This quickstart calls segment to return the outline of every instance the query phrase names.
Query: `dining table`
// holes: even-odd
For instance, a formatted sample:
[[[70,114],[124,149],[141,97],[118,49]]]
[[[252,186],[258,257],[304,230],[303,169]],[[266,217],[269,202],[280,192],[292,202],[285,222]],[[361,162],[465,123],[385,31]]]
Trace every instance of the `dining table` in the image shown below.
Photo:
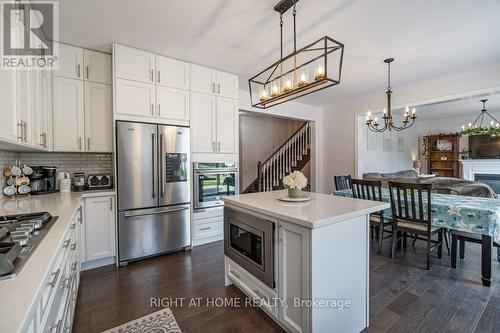
[[[448,230],[464,233],[480,235],[482,247],[482,284],[488,287],[491,283],[491,270],[492,266],[491,253],[491,249],[493,242],[500,243],[500,199],[454,195],[450,194],[431,193],[431,217],[433,226],[442,227]],[[352,197],[352,189],[341,190],[333,191],[332,194],[337,196]],[[382,188],[382,192],[381,201],[390,202],[390,193],[388,188]],[[390,208],[383,211],[385,218],[392,219],[392,213]],[[452,268],[456,267],[456,258],[452,256]],[[427,200],[422,200],[425,208]],[[500,259],[500,251],[498,255]]]

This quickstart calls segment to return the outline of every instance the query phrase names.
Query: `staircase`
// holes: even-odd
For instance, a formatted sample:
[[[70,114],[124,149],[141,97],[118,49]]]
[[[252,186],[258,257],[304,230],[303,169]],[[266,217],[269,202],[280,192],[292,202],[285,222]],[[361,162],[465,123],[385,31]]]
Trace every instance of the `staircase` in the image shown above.
[[[288,173],[297,170],[301,171],[310,160],[311,144],[311,125],[307,122],[302,126],[283,144],[268,158],[263,162],[259,161],[257,165],[257,178],[241,193],[249,193],[270,191],[283,189],[282,180]]]

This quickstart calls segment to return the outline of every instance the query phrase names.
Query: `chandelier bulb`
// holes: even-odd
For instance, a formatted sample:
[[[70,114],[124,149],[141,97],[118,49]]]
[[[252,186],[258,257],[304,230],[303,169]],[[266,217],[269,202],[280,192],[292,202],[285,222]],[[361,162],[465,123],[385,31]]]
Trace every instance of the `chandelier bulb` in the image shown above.
[[[385,114],[387,114],[387,109],[388,108],[384,107],[383,112]]]
[[[462,130],[465,130],[465,125],[462,125],[461,129],[462,127]]]
[[[412,114],[415,115],[416,113],[416,108],[413,108],[412,110]]]
[[[472,127],[472,123],[469,123],[468,126],[469,128]]]
[[[371,111],[367,111],[367,116],[370,117],[371,117],[372,114]]]

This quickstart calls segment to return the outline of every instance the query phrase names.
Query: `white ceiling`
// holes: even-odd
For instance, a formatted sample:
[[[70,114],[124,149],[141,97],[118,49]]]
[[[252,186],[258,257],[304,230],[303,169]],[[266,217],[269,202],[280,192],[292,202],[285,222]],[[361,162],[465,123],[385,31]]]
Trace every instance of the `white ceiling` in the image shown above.
[[[426,0],[413,1],[389,0],[300,0],[297,5],[298,47],[327,35],[345,44],[344,64],[341,85],[301,99],[305,103],[322,106],[332,104],[340,98],[348,98],[379,91],[383,97],[386,84],[386,69],[383,59],[391,56],[396,58],[393,68],[393,87],[403,85],[500,63],[500,0],[450,0],[446,1]],[[60,0],[60,40],[78,45],[110,52],[110,42],[118,42],[235,73],[240,75],[242,88],[247,88],[246,80],[278,59],[279,55],[279,35],[278,14],[271,9],[279,1],[265,0],[176,0]],[[285,50],[291,49],[291,19],[285,16]]]

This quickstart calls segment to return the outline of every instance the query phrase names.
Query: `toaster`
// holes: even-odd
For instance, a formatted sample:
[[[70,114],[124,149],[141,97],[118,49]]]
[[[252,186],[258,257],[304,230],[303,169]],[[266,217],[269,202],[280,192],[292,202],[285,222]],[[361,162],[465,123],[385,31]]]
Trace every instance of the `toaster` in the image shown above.
[[[94,189],[105,189],[110,188],[112,187],[111,176],[112,175],[106,174],[98,174],[96,175],[89,175],[87,181],[89,190]]]

